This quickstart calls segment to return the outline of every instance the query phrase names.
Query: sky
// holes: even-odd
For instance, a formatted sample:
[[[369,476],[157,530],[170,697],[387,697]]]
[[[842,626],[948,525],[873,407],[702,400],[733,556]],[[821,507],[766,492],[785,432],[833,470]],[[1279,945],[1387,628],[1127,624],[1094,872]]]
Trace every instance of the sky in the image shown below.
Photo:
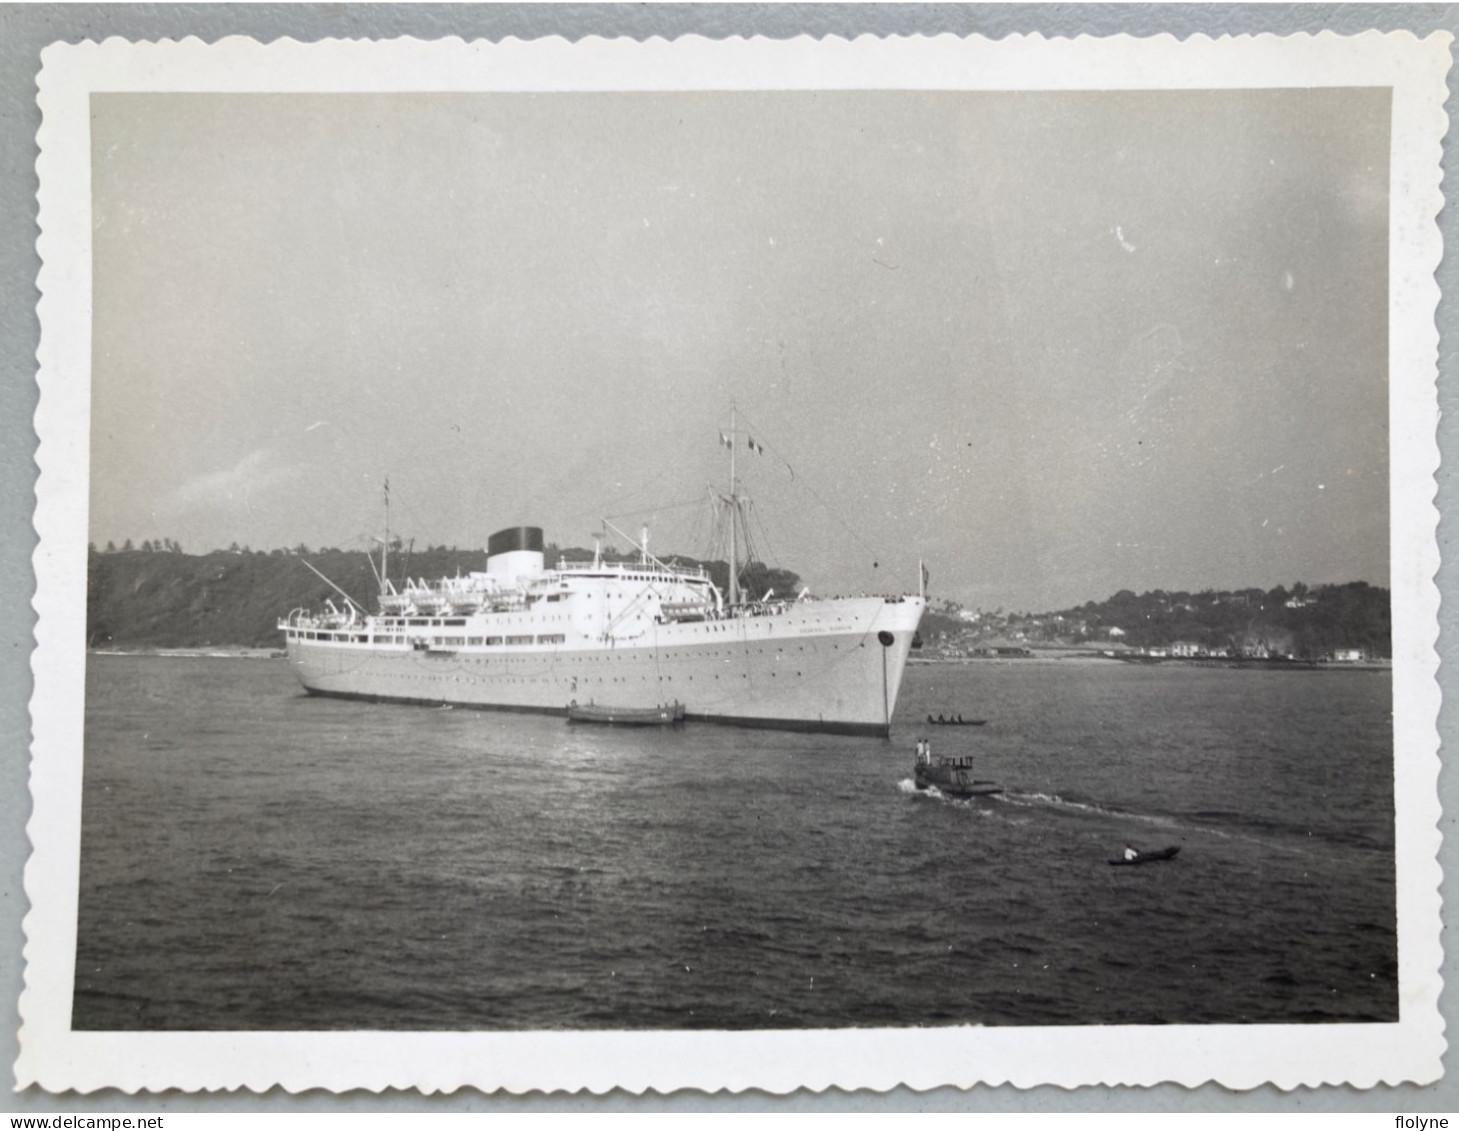
[[[707,551],[705,499],[728,484],[728,453],[717,441],[736,412],[740,489],[753,497],[761,555],[822,593],[913,591],[925,559],[932,597],[983,609],[1050,610],[1144,589],[1192,590],[1388,579],[1388,92],[1379,88],[1192,92],[829,92],[417,95],[93,95],[94,286],[90,529],[95,544],[170,537],[190,552],[239,545],[361,547],[383,532],[382,482],[390,478],[392,532],[419,545],[481,546],[502,526],[541,525],[549,542],[587,547],[604,516],[662,553]]]

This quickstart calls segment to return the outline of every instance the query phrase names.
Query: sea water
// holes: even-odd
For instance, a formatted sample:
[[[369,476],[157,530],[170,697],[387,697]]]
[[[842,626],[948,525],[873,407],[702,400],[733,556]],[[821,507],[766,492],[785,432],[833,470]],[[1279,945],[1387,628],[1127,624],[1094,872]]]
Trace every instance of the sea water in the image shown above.
[[[560,718],[306,698],[281,660],[91,655],[88,670],[79,932],[73,1023],[77,1029],[379,1029],[714,1028],[1131,1023],[1389,1021],[1397,1019],[1391,676],[1373,671],[1260,671],[1027,659],[910,666],[890,741],[694,725],[642,730],[570,725]],[[1006,785],[1005,796],[957,801],[913,789],[910,766],[917,738],[930,738],[935,755],[972,755],[976,776]],[[1176,860],[1137,867],[1110,867],[1125,845],[1181,848]],[[927,727],[929,712],[987,719],[983,727]]]

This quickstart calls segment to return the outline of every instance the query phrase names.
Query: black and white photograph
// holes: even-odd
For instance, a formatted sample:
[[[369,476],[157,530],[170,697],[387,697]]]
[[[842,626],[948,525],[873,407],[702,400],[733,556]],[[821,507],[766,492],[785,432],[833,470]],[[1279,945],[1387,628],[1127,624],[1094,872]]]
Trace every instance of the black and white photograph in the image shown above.
[[[516,84],[512,62],[467,55],[488,82],[196,82],[205,45],[150,45],[120,75],[181,56],[177,82],[96,81],[73,139],[42,152],[43,224],[47,162],[74,153],[85,182],[48,215],[81,244],[84,333],[42,357],[42,493],[57,491],[54,662],[73,674],[75,718],[36,734],[73,754],[71,944],[26,991],[56,1007],[42,1029],[105,1050],[111,1037],[234,1037],[447,1034],[765,1038],[828,1035],[860,1050],[993,1041],[1035,1027],[1073,1048],[1194,1048],[1209,1036],[1264,1079],[1362,1081],[1350,1058],[1286,1068],[1262,1048],[1394,1045],[1412,1079],[1438,1060],[1436,899],[1404,884],[1434,854],[1432,620],[1433,345],[1394,326],[1432,325],[1432,224],[1440,124],[1411,107],[1441,88],[1448,54],[1406,38],[1418,96],[1381,81],[1329,79],[1115,82],[1095,42],[1094,80],[994,83],[966,43],[926,44],[925,82],[874,77],[924,59],[913,43],[828,48],[826,82],[776,56],[753,82],[697,77],[678,44],[560,45],[520,66],[569,78]],[[662,84],[595,78],[603,57],[622,74],[669,73]],[[838,78],[842,52],[875,81]],[[726,53],[737,69],[762,56],[743,43]]]

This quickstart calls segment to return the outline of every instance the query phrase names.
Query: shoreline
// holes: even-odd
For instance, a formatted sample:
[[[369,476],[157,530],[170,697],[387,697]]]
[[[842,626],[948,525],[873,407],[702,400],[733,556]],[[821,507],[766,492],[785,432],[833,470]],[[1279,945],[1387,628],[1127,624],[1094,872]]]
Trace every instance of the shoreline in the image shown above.
[[[1392,671],[1393,661],[1386,659],[1359,661],[1304,661],[1276,662],[1268,660],[1247,661],[1204,657],[1156,657],[1134,662],[1102,653],[1048,651],[1022,656],[908,657],[908,665],[1028,664],[1033,662],[1084,663],[1119,663],[1132,668],[1159,667],[1221,668],[1230,670],[1375,671]]]
[[[1051,663],[1100,664],[1122,663],[1132,667],[1158,667],[1223,668],[1228,670],[1391,671],[1393,666],[1391,659],[1344,662],[1293,661],[1289,667],[1266,661],[1215,660],[1208,658],[1167,657],[1134,664],[1103,653],[1075,651],[1063,652],[1051,650],[1023,656],[909,657],[906,663],[917,666]],[[215,646],[173,647],[87,648],[88,655],[163,658],[280,660],[286,656],[283,649],[220,645]]]
[[[89,655],[167,658],[252,659],[266,659],[281,658],[285,655],[282,649],[224,645],[214,646],[209,645],[192,647],[163,647],[141,646],[129,648],[98,648],[90,647],[86,650]]]

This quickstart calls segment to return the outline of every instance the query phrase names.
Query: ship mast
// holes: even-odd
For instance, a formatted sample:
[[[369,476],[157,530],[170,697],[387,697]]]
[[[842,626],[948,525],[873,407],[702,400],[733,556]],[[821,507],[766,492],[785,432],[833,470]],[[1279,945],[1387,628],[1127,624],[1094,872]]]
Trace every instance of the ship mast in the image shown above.
[[[736,491],[736,458],[737,452],[736,409],[732,401],[731,429],[729,435],[731,456],[730,479],[730,488],[727,500],[730,512],[729,580],[729,604],[731,608],[739,604],[738,561],[738,517],[739,501]]]
[[[384,492],[385,523],[384,540],[382,544],[381,585],[381,596],[387,595],[389,591],[388,572],[388,554],[390,535],[389,521],[390,513],[390,502],[388,474],[384,481],[383,493]]]

